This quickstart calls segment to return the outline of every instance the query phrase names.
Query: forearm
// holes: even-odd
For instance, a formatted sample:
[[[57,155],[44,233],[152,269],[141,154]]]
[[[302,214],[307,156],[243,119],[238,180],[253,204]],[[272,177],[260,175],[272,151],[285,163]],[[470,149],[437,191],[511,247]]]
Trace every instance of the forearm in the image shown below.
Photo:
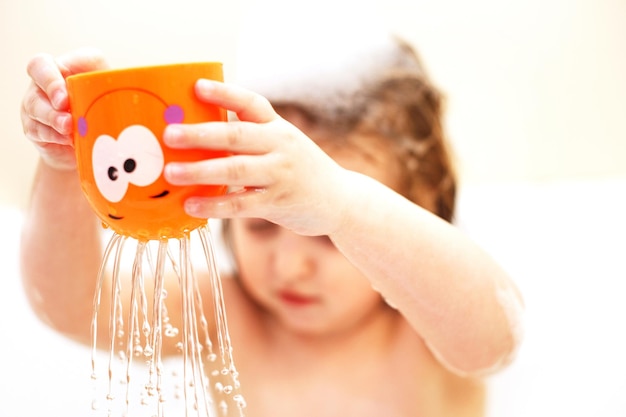
[[[351,185],[350,200],[342,226],[330,236],[334,243],[352,263],[362,270],[389,303],[397,308],[420,334],[444,363],[457,371],[471,373],[491,368],[506,360],[517,344],[516,335],[517,306],[521,306],[521,300],[515,287],[505,272],[480,248],[454,227],[369,178],[356,174]]]
[[[30,203],[25,213],[21,244],[21,269],[26,294],[36,314],[44,321],[64,334],[85,341],[89,334],[89,324],[92,314],[92,303],[97,274],[101,257],[101,239],[99,231],[99,223],[82,193],[76,172],[56,170],[40,162],[36,174]]]

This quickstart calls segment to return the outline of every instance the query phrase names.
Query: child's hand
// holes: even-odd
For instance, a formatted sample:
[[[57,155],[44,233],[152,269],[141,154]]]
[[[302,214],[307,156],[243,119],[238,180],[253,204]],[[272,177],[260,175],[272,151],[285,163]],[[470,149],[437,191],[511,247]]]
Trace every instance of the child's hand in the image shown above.
[[[166,145],[177,148],[201,148],[226,150],[232,152],[233,156],[191,163],[170,163],[165,168],[165,177],[170,183],[179,185],[200,184],[226,184],[232,189],[228,195],[217,197],[195,196],[187,200],[185,208],[189,215],[206,218],[251,217],[263,218],[305,235],[325,235],[331,233],[339,224],[346,196],[344,191],[351,175],[342,168],[301,131],[278,115],[264,97],[239,87],[207,80],[200,80],[196,85],[196,94],[201,100],[215,104],[237,114],[240,121],[177,125],[171,125],[166,128],[164,139]]]
[[[56,58],[46,54],[37,55],[28,64],[27,71],[32,80],[22,101],[21,118],[24,132],[27,138],[35,145],[44,161],[49,165],[58,169],[74,169],[76,164],[72,136],[72,118],[69,112],[69,105],[65,79],[68,75],[107,68],[105,61],[100,52],[90,49],[80,49]]]

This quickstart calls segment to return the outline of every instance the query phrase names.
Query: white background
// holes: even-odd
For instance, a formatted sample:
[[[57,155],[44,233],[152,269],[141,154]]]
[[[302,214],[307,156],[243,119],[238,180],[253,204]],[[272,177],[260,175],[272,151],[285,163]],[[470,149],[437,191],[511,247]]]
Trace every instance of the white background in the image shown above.
[[[417,46],[433,78],[448,97],[448,129],[456,149],[462,181],[459,205],[459,225],[489,250],[511,272],[521,288],[527,301],[526,339],[517,360],[509,369],[491,379],[490,417],[626,416],[626,261],[626,122],[626,3],[622,0],[530,0],[523,2],[443,0],[438,2],[392,0],[376,2],[381,20]],[[0,2],[0,133],[0,225],[5,241],[0,256],[5,286],[0,294],[0,417],[20,415],[86,416],[90,404],[89,351],[68,342],[35,320],[24,299],[17,267],[20,209],[24,206],[36,159],[35,151],[23,138],[19,116],[20,99],[27,85],[26,62],[36,52],[61,53],[79,46],[94,45],[105,51],[113,67],[197,60],[223,60],[228,78],[236,78],[238,36],[245,20],[248,31],[280,30],[280,8],[276,1],[266,1],[251,28],[247,15],[252,1],[146,1],[29,0]],[[360,20],[365,2],[358,2],[344,20],[347,29]],[[332,2],[318,1],[320,12],[346,11],[345,2]],[[323,14],[307,17],[314,24]]]

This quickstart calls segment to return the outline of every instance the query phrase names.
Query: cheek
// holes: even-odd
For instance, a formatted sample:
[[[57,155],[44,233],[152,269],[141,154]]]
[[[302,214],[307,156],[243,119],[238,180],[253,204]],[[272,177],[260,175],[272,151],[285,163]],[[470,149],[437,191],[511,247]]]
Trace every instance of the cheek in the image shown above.
[[[350,286],[346,288],[346,299],[351,299],[354,305],[361,306],[366,309],[372,306],[380,304],[382,300],[382,298],[379,293],[374,290],[368,280],[363,278],[357,282],[352,282]]]
[[[345,283],[350,285],[343,285],[341,291],[337,291],[334,297],[334,301],[336,310],[336,320],[344,326],[351,327],[363,322],[376,315],[380,312],[386,309],[384,301],[378,292],[374,290],[366,279],[363,276],[362,279],[357,281],[350,281],[346,280]]]
[[[381,301],[381,296],[372,287],[368,279],[346,259],[339,253],[337,253],[337,259],[326,272],[332,277],[330,280],[330,291],[334,292],[336,297],[343,300],[350,305],[367,307],[372,305],[377,304]]]

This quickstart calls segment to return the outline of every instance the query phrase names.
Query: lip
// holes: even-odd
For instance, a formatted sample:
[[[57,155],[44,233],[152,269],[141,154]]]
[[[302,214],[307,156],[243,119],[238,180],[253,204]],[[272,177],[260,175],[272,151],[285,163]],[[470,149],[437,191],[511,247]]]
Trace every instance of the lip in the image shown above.
[[[279,293],[280,299],[285,303],[294,306],[307,306],[312,304],[316,302],[317,298],[310,296],[302,295],[298,293],[287,291],[283,291]]]

